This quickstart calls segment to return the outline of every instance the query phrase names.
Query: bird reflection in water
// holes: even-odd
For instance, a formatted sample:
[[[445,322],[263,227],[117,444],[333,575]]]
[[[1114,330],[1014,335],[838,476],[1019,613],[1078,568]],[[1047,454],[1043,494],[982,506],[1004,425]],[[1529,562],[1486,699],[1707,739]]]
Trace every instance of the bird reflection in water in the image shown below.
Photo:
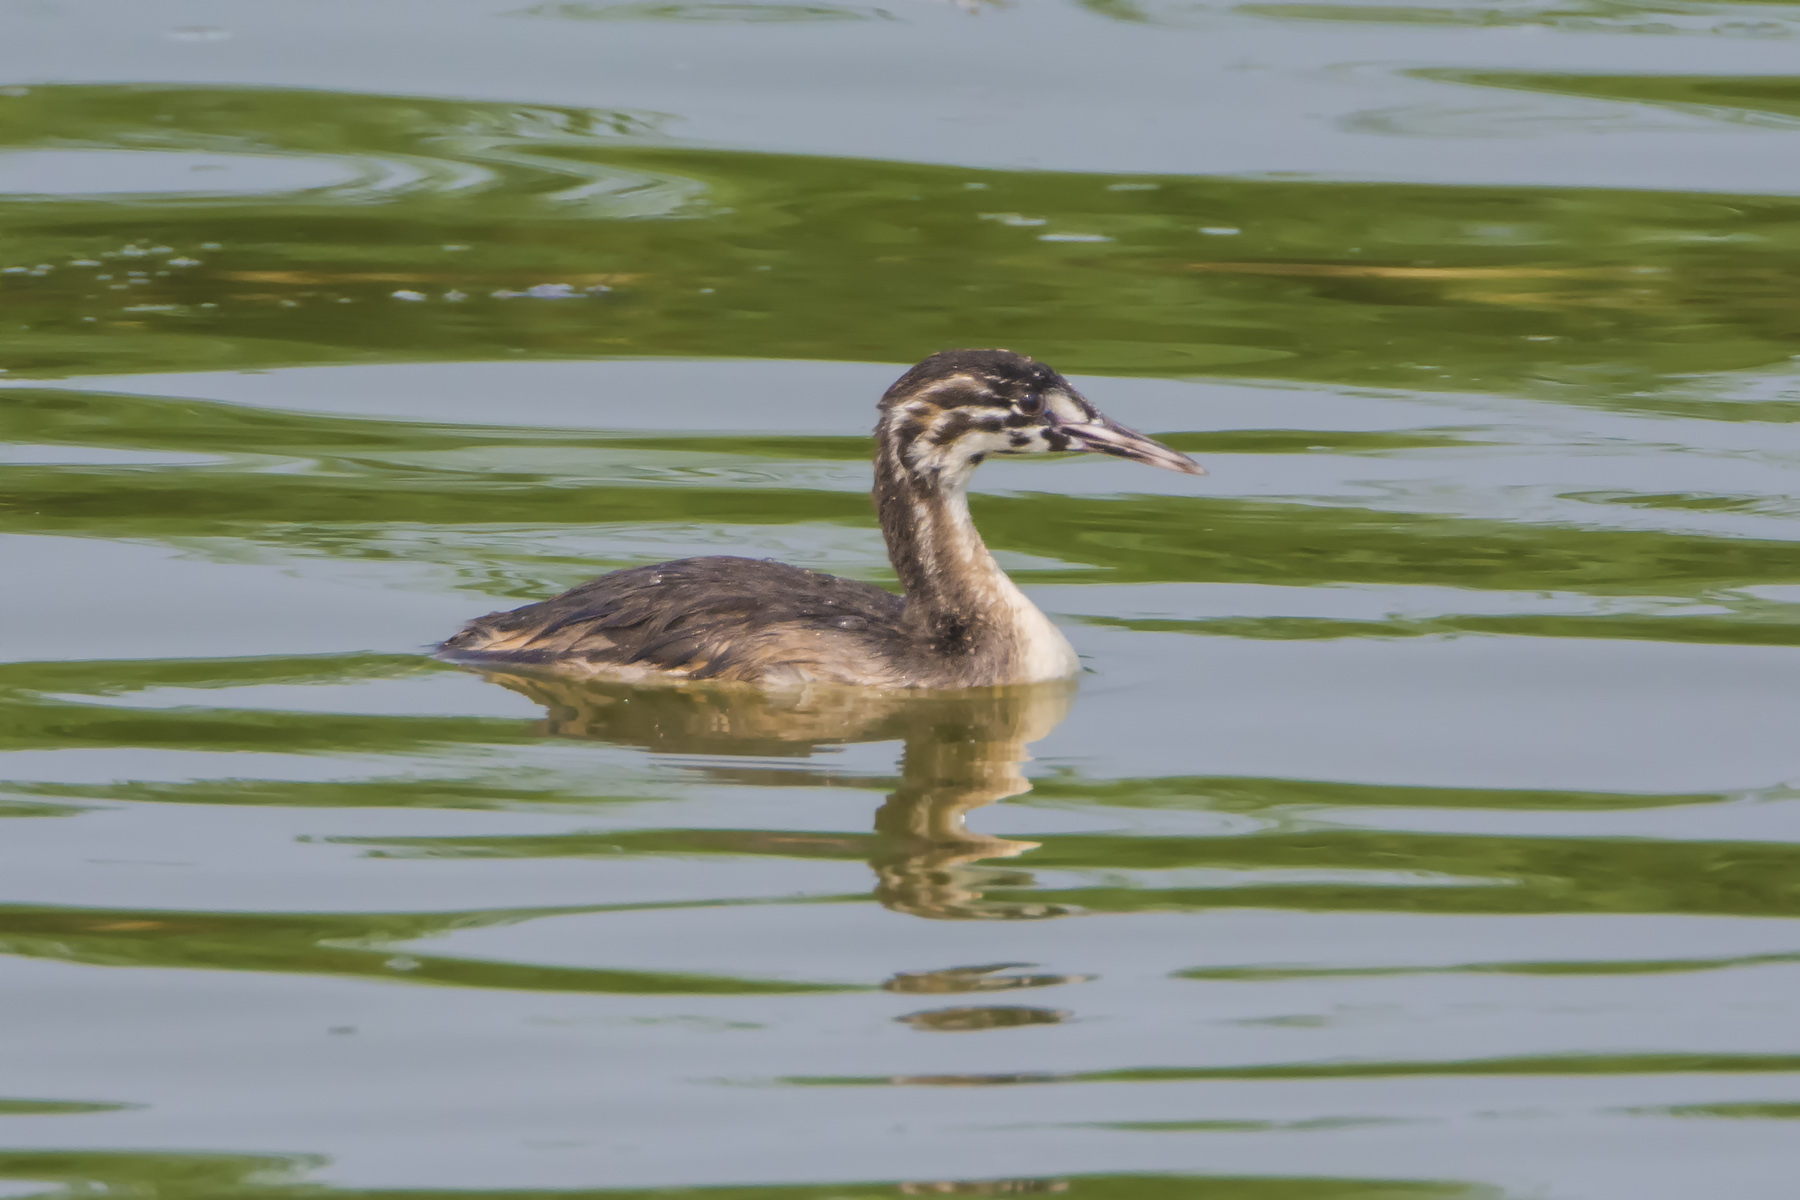
[[[1069,680],[933,694],[831,686],[774,692],[726,685],[643,685],[483,671],[485,677],[545,707],[545,733],[667,753],[755,758],[808,756],[823,746],[901,740],[900,782],[875,815],[875,896],[888,909],[927,918],[978,920],[1037,919],[1067,915],[1064,906],[986,899],[989,889],[1030,886],[1030,873],[983,864],[1034,849],[1038,843],[977,834],[965,826],[969,811],[1029,791],[1026,746],[1050,733],[1070,710],[1075,687]],[[995,975],[1000,966],[907,974],[891,990],[949,992],[1070,982],[1072,977]]]
[[[884,691],[844,687],[775,691],[725,685],[644,685],[482,671],[482,675],[525,696],[546,709],[541,728],[549,736],[593,740],[655,752],[708,756],[708,772],[742,779],[744,766],[721,766],[718,758],[796,758],[828,746],[901,740],[900,782],[874,815],[875,839],[869,862],[876,875],[875,897],[891,911],[947,921],[1042,919],[1070,914],[1064,906],[987,898],[989,889],[1029,887],[1029,872],[987,865],[987,860],[1016,857],[1039,843],[977,834],[965,826],[970,811],[1031,790],[1023,770],[1029,744],[1049,734],[1069,712],[1076,687],[1069,681],[937,693]],[[1089,975],[1034,972],[1023,962],[897,972],[881,985],[891,993],[926,996],[983,994],[1088,981]],[[1072,1016],[1066,1010],[1037,1006],[967,1004],[908,1013],[895,1019],[921,1032],[962,1033],[1062,1023]],[[989,1180],[974,1184],[940,1181],[918,1183],[919,1192],[992,1195],[1061,1190],[1053,1180]],[[994,1076],[898,1076],[895,1082],[955,1086],[992,1084]]]

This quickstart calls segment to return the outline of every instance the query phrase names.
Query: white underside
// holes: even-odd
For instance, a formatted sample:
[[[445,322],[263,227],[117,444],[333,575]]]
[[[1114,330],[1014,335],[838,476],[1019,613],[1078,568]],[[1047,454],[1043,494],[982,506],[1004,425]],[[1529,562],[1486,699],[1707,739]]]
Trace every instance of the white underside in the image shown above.
[[[996,570],[999,597],[1011,614],[1015,641],[1019,648],[1018,674],[1008,682],[1033,683],[1072,678],[1080,672],[1080,663],[1075,651],[1060,629],[1001,572]]]
[[[996,606],[1006,613],[1017,652],[1016,669],[1002,683],[1036,683],[1073,678],[1080,673],[1079,659],[1070,643],[1053,622],[1025,596],[990,555],[975,529],[967,507],[966,486],[974,465],[961,463],[961,469],[945,472],[946,513],[949,527],[923,530],[925,536],[939,539],[941,550],[960,559],[960,570],[966,578],[981,580]]]

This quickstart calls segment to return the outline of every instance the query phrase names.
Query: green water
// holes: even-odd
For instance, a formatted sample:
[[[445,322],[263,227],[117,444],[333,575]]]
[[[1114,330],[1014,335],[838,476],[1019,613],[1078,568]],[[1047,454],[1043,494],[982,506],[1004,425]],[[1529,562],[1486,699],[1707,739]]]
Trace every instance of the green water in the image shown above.
[[[819,1200],[1056,1193],[1078,1200],[1782,1200],[1793,1195],[1800,1089],[1800,5],[1720,0],[1376,4],[1017,0],[1002,4],[399,0],[0,0],[0,817],[0,1197],[563,1197]],[[697,553],[747,553],[892,583],[866,494],[872,402],[908,362],[950,345],[1010,345],[1062,368],[1109,414],[1202,458],[1200,481],[1113,461],[991,463],[972,506],[990,546],[1084,655],[1081,685],[965,697],[780,697],[484,679],[422,657],[462,621],[619,567]]]

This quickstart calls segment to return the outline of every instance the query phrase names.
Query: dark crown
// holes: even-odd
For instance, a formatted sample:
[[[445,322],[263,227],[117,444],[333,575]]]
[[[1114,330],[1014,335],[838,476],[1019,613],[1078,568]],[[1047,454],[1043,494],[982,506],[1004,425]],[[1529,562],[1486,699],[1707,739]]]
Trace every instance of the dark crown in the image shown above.
[[[1009,406],[1032,392],[1041,393],[1053,388],[1073,390],[1057,372],[1031,358],[1012,351],[1000,349],[963,349],[938,352],[915,365],[890,387],[879,404],[884,411],[913,397],[926,399],[940,408],[974,405]]]

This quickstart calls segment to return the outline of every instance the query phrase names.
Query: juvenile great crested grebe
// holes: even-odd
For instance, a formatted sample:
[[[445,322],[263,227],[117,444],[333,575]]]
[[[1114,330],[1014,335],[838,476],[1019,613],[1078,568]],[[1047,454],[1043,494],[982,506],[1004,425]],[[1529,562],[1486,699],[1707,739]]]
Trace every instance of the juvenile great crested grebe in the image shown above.
[[[508,666],[617,679],[739,681],[771,688],[826,683],[896,688],[958,689],[1074,677],[1080,665],[1067,639],[1016,587],[989,554],[969,516],[965,489],[974,470],[987,456],[1095,451],[1194,475],[1205,471],[1187,456],[1109,420],[1050,367],[1008,350],[953,350],[933,355],[906,372],[881,398],[876,435],[874,498],[891,561],[904,588],[904,598],[869,584],[769,561],[713,555],[615,571],[542,602],[476,619],[437,648],[441,658],[474,666]]]

